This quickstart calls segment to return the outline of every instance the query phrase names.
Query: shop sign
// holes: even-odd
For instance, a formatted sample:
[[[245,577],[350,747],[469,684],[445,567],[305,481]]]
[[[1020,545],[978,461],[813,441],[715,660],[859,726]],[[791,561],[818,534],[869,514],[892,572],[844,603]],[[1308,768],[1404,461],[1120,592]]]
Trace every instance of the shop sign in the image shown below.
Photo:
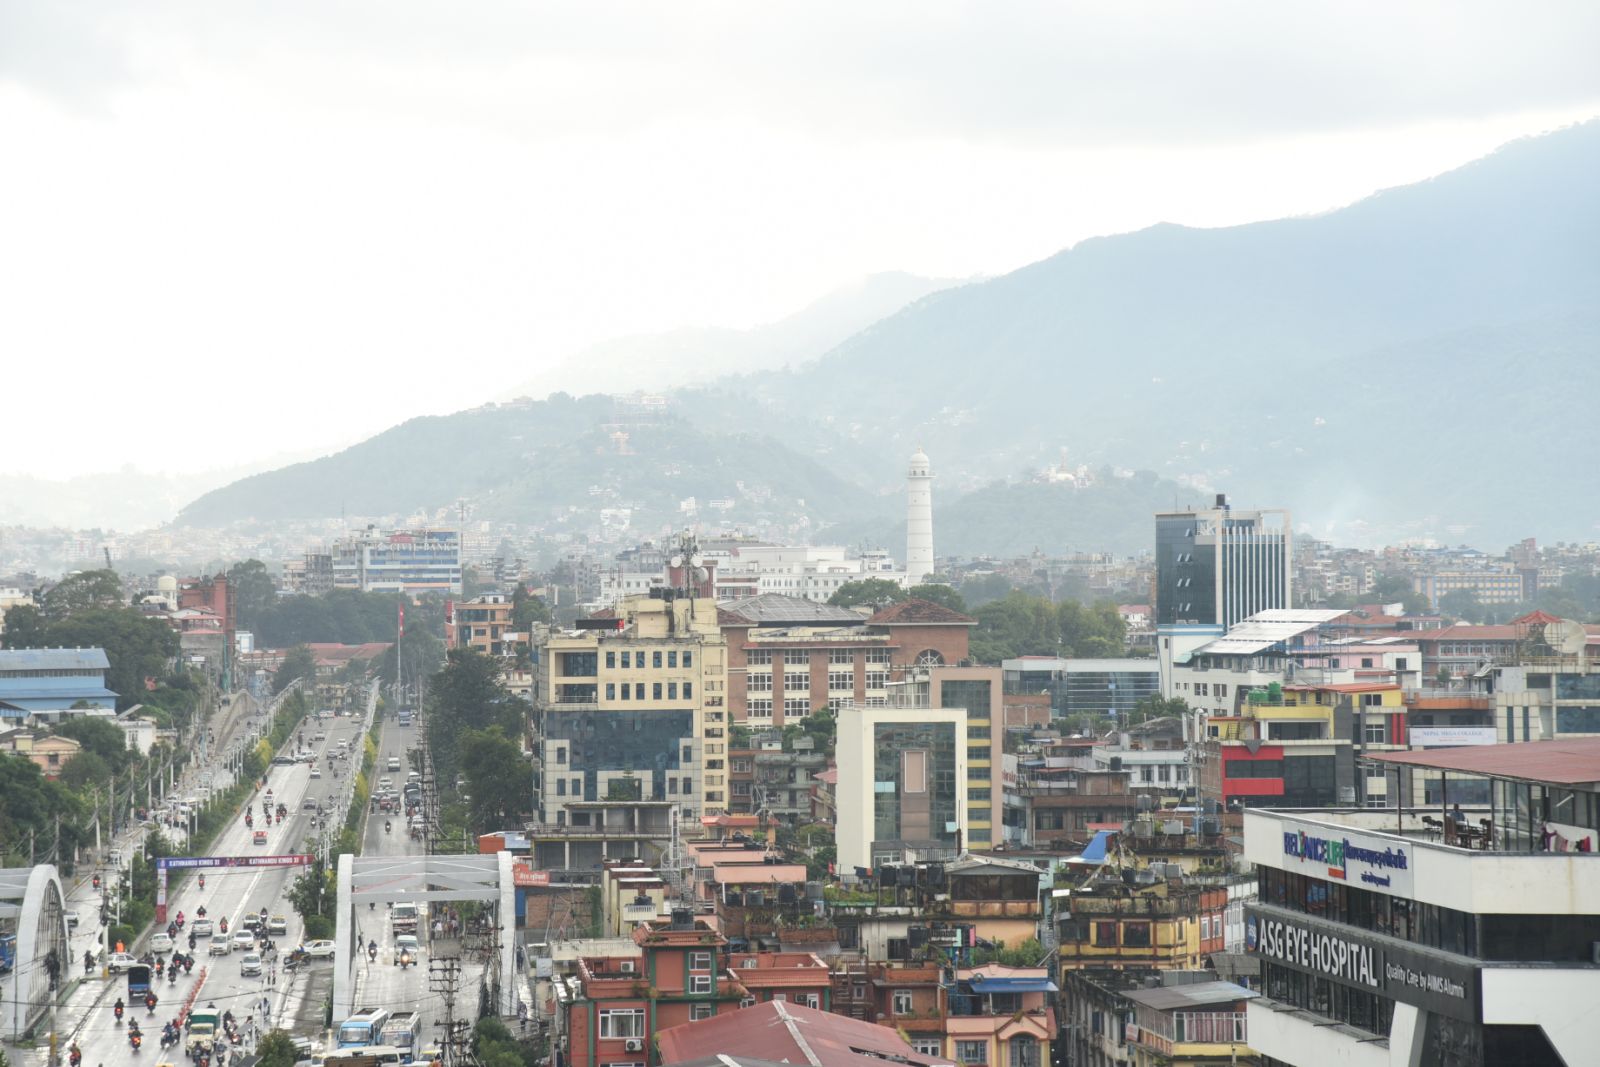
[[[1495,727],[1414,727],[1408,733],[1408,742],[1414,746],[1425,747],[1454,747],[1492,745],[1499,741]]]
[[[1475,962],[1343,925],[1306,917],[1277,907],[1256,905],[1246,916],[1246,950],[1261,958],[1346,985],[1378,993],[1393,1000],[1466,1021],[1479,1019],[1478,967]]]
[[[1393,838],[1382,838],[1318,824],[1304,823],[1299,828],[1282,830],[1284,869],[1391,895],[1412,897],[1412,858],[1410,846]],[[1286,825],[1295,821],[1285,818]]]

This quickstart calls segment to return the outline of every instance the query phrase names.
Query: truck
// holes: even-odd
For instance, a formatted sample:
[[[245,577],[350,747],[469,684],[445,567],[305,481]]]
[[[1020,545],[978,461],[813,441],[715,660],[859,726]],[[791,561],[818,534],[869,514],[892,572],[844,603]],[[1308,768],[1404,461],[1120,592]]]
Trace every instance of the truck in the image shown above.
[[[337,1033],[337,1049],[360,1048],[379,1045],[381,1034],[390,1017],[390,1013],[386,1009],[376,1008],[363,1008],[340,1024]]]
[[[185,1025],[187,1032],[185,1047],[192,1057],[202,1051],[210,1052],[220,1026],[220,1014],[211,1004],[205,1008],[191,1011],[186,1018]]]
[[[393,930],[396,935],[405,934],[417,935],[421,915],[418,905],[413,902],[399,902],[394,904],[391,913],[391,919]]]
[[[397,722],[400,727],[409,727],[412,723],[412,711],[408,708],[401,708],[397,715]]]
[[[391,1014],[388,1021],[383,1027],[381,1033],[381,1045],[392,1046],[404,1050],[409,1054],[414,1048],[420,1032],[420,1017],[416,1011],[398,1011]]]
[[[0,974],[8,973],[15,968],[16,946],[16,938],[15,934],[8,933],[0,936]]]

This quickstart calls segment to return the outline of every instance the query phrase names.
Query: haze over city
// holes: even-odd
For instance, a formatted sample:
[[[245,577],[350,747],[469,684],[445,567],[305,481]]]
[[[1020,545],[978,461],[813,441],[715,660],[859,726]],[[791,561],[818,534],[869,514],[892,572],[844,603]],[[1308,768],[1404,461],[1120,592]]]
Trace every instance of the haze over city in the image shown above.
[[[272,2],[0,1],[0,791],[0,1067],[458,1067],[1590,1067],[1600,983],[1600,420],[1600,8],[1591,3],[1202,3]]]

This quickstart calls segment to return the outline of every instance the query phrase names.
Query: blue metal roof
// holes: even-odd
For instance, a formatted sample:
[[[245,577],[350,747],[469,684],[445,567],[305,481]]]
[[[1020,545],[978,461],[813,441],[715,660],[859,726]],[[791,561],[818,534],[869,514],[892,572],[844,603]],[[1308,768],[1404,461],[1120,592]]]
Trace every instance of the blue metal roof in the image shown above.
[[[0,673],[25,670],[109,670],[109,663],[104,648],[63,649],[34,649],[0,650]]]
[[[1040,977],[1010,977],[976,976],[967,983],[975,994],[1043,992],[1053,993],[1058,991],[1056,984],[1048,978]]]

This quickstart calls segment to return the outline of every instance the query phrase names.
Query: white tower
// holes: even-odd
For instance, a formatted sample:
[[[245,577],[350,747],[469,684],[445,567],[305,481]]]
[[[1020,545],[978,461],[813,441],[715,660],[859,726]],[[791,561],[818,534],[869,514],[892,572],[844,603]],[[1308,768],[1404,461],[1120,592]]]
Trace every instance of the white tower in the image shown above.
[[[931,493],[932,478],[928,457],[920,447],[911,458],[908,474],[906,571],[908,586],[923,583],[934,569]]]

